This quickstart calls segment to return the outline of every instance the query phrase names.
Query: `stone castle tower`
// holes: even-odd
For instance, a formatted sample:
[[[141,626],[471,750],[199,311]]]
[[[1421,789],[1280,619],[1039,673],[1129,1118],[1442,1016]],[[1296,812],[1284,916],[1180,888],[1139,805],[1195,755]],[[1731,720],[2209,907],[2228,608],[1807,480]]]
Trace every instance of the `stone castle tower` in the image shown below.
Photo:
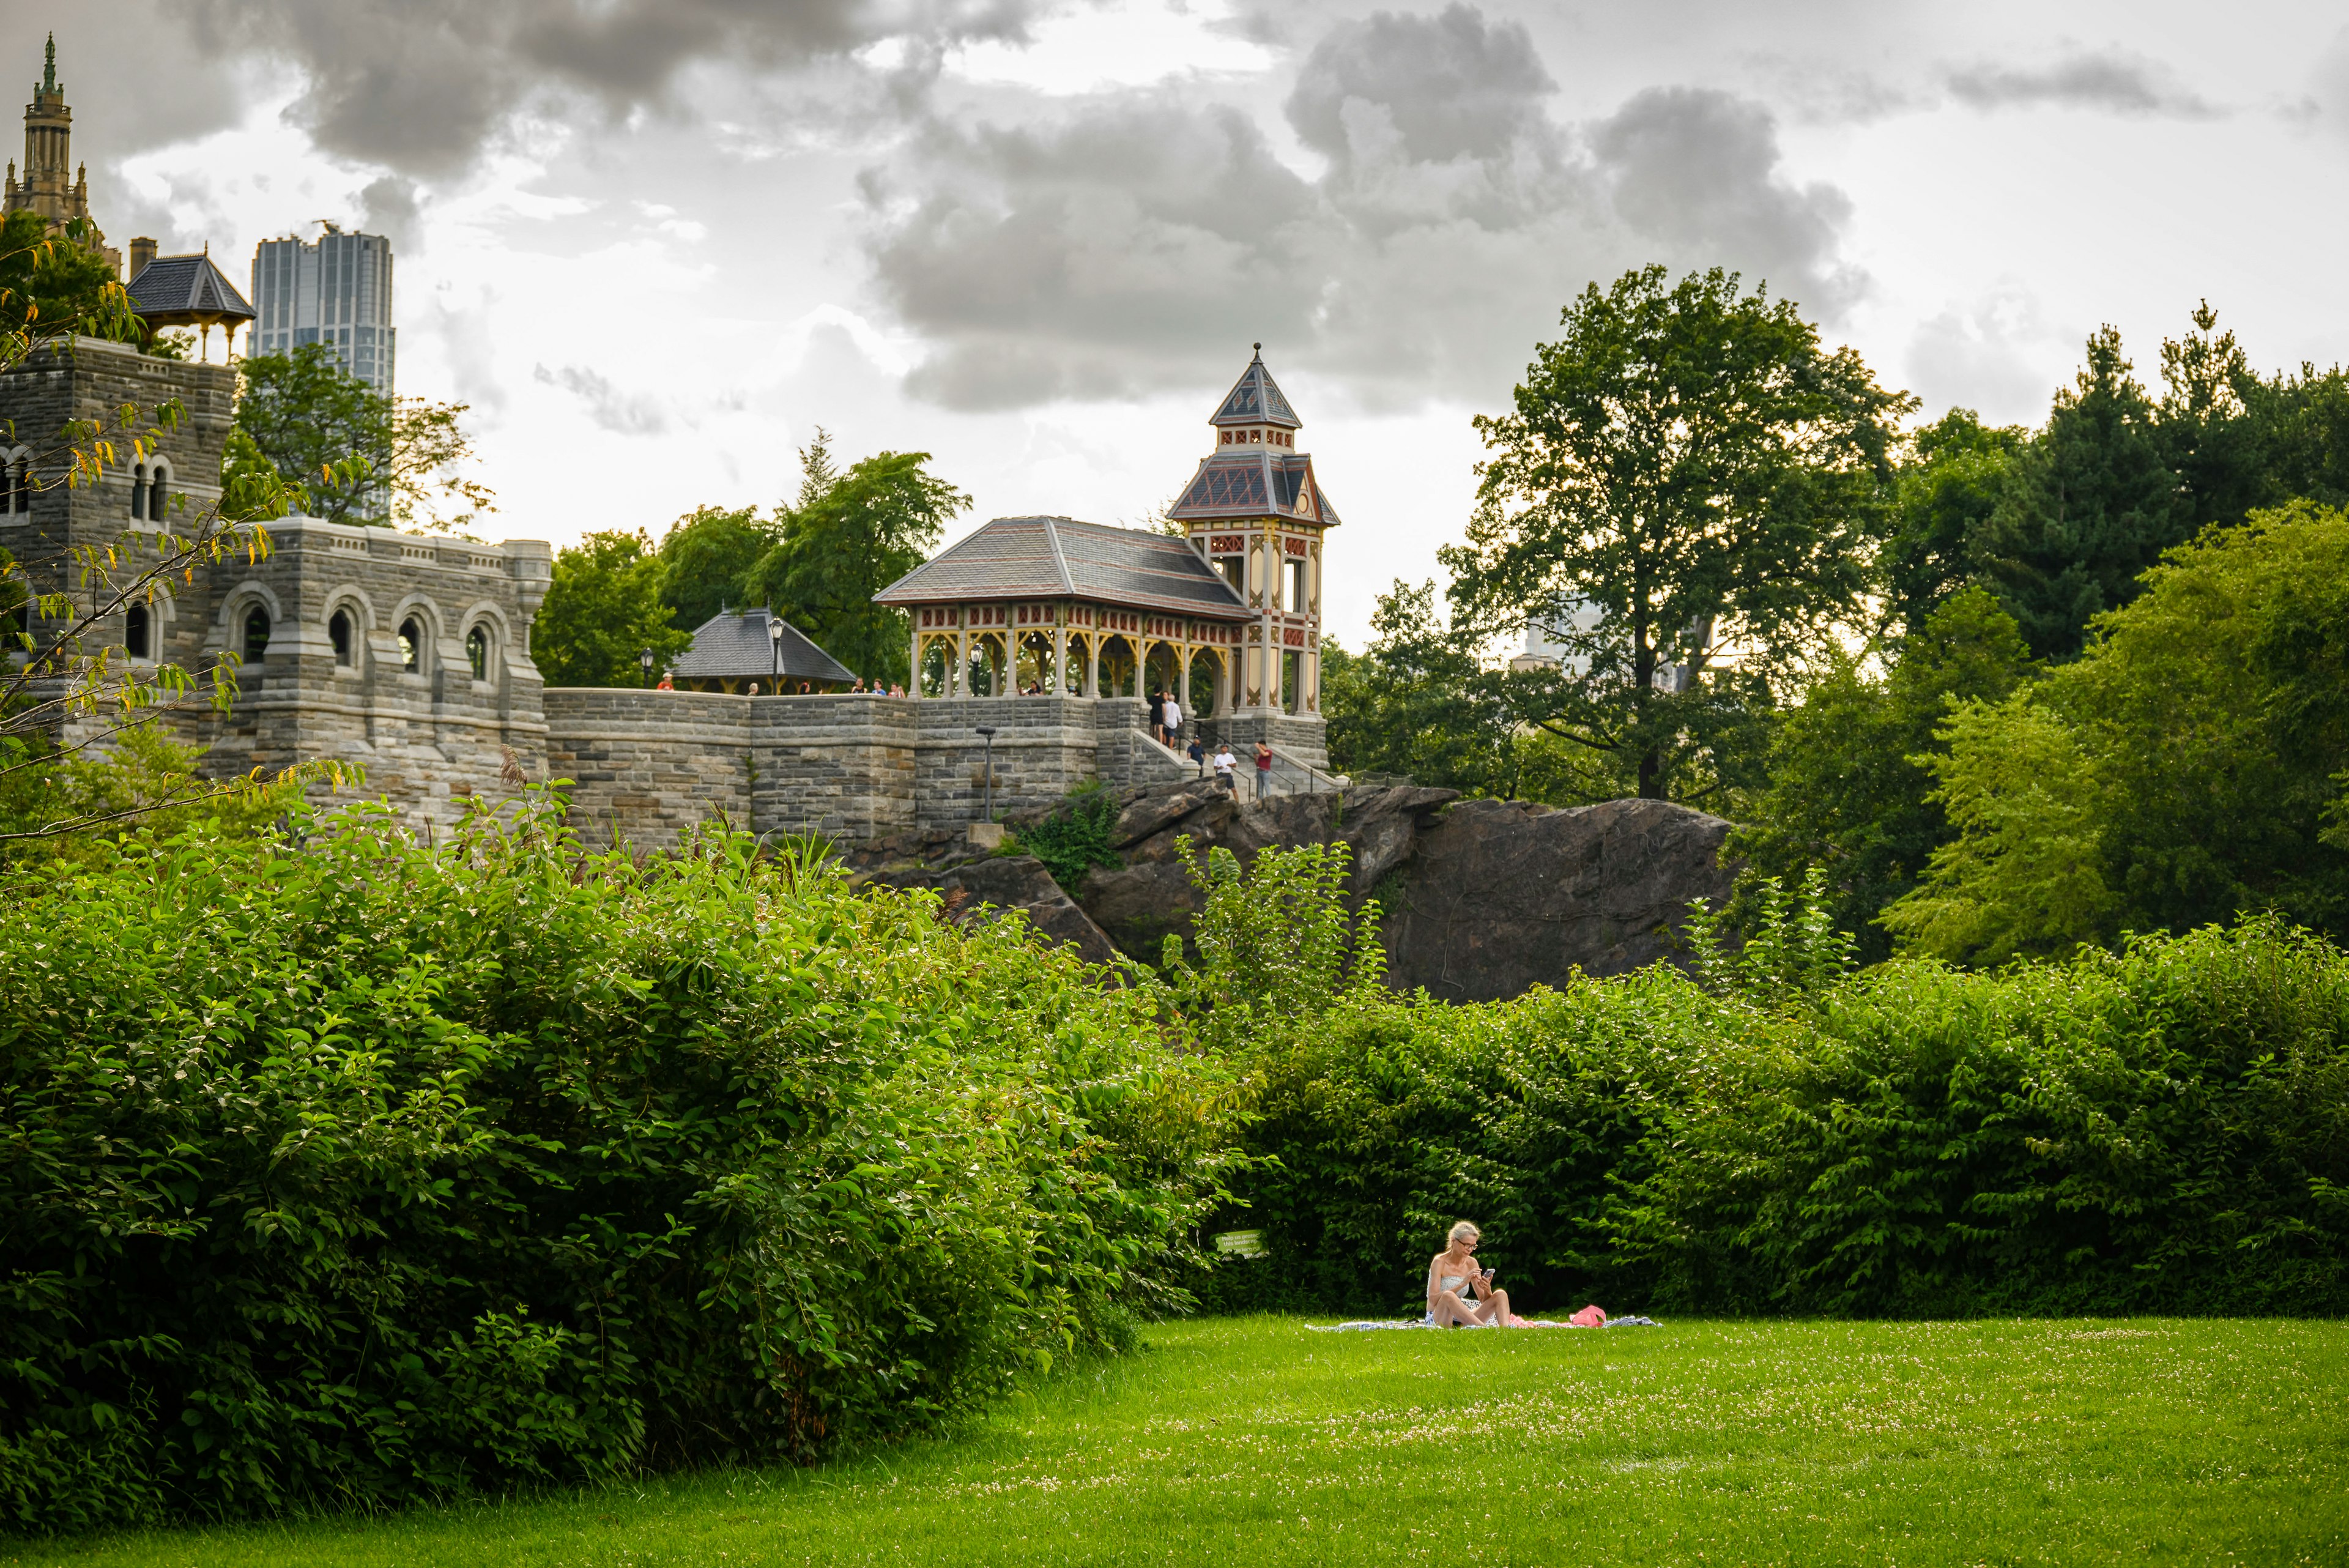
[[[88,248],[104,255],[119,275],[122,264],[119,251],[105,244],[104,236],[90,215],[85,168],[74,165],[71,156],[71,113],[57,78],[56,47],[52,34],[47,45],[44,73],[25,112],[26,143],[22,179],[15,161],[9,161],[0,212],[31,211],[45,218],[53,232],[77,221],[85,225],[80,239]]]

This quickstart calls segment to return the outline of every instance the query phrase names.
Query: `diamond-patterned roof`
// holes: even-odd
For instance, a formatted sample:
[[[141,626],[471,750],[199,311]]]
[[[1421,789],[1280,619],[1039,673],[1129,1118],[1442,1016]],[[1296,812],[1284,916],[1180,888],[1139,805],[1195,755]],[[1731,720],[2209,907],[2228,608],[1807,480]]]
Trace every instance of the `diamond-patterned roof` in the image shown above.
[[[765,678],[774,674],[776,652],[768,630],[770,610],[760,607],[736,611],[722,611],[696,630],[691,646],[677,659],[674,669],[678,676],[695,679]],[[849,684],[858,678],[786,620],[780,647],[781,677]]]
[[[996,518],[875,596],[875,602],[895,606],[1004,599],[1061,597],[1234,621],[1249,619],[1250,612],[1229,585],[1182,537],[1085,523],[1061,517]]]
[[[1263,364],[1259,351],[1234,386],[1209,422],[1215,426],[1272,424],[1293,430],[1301,428],[1301,422]]]
[[[207,253],[158,258],[141,270],[127,289],[134,310],[152,326],[165,327],[232,324],[255,319],[255,310],[211,261]]]
[[[1314,477],[1309,455],[1259,447],[1224,449],[1202,460],[1193,480],[1167,515],[1181,522],[1197,518],[1287,516],[1334,526],[1340,522]]]

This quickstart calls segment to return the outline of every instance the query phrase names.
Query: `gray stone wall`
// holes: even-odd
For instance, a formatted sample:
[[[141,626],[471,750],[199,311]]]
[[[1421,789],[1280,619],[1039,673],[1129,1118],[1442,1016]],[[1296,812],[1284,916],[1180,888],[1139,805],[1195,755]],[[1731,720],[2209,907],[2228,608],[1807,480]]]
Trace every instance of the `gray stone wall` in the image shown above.
[[[1206,720],[1201,729],[1211,740],[1227,742],[1242,754],[1244,769],[1249,765],[1247,761],[1259,739],[1268,742],[1279,755],[1327,771],[1327,722],[1319,716],[1255,712],[1243,712],[1230,716]]]
[[[330,757],[359,763],[366,771],[364,794],[387,800],[419,826],[454,819],[464,795],[495,787],[507,749],[531,777],[543,772],[546,737],[539,673],[529,657],[528,634],[551,569],[551,549],[537,540],[490,544],[289,517],[266,525],[271,553],[256,564],[239,560],[212,569],[195,653],[205,666],[227,653],[243,655],[248,618],[257,609],[268,621],[265,650],[239,668],[239,699],[225,718],[205,713],[191,729],[210,748],[206,766],[221,774]],[[335,648],[331,627],[338,614],[347,627],[344,654]],[[486,641],[481,678],[474,677],[471,644]],[[196,619],[182,605],[181,626]]]

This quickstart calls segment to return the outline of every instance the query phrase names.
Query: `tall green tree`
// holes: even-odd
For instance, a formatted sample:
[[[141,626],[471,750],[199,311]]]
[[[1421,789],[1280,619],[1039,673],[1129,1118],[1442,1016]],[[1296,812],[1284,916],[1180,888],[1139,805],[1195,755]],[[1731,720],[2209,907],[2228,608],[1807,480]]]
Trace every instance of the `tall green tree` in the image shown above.
[[[2168,548],[2190,535],[2195,521],[2167,457],[2158,410],[2125,355],[2118,331],[2107,325],[2091,337],[2074,388],[2059,393],[2044,431],[2018,455],[1981,546],[1989,577],[2021,627],[2035,658],[2064,660],[2080,653],[2090,619],[2135,598],[2138,578]]]
[[[1574,745],[1618,758],[1643,798],[1686,798],[1691,783],[1717,791],[1739,738],[1760,735],[1754,704],[1867,617],[1879,545],[1888,530],[1895,423],[1914,400],[1882,388],[1852,349],[1827,351],[1792,302],[1742,293],[1737,276],[1716,269],[1672,282],[1652,265],[1587,292],[1563,313],[1564,337],[1538,348],[1510,413],[1475,421],[1488,450],[1466,544],[1444,550],[1456,619],[1481,635],[1504,636],[1529,623],[1544,626],[1572,659],[1547,685],[1526,682],[1521,718]]]
[[[461,528],[481,512],[494,511],[494,493],[464,471],[472,451],[461,422],[469,406],[386,396],[346,370],[331,347],[307,343],[283,354],[250,357],[239,362],[241,388],[234,427],[243,442],[233,444],[229,462],[250,468],[256,457],[302,490],[308,513],[332,522],[395,524],[427,528]]]
[[[1436,607],[1434,585],[1397,582],[1375,601],[1371,644],[1358,656],[1325,640],[1321,674],[1321,693],[1331,763],[1342,773],[1401,774],[1428,784],[1505,798],[1518,794],[1516,723],[1501,691],[1484,668],[1475,641],[1446,626]]]
[[[1884,556],[1884,588],[1895,624],[1908,634],[1917,634],[1943,600],[1977,578],[1982,566],[1979,555],[1983,535],[2029,432],[2019,427],[1984,426],[1971,410],[1955,409],[1911,434],[1893,487],[1894,529]]]
[[[2054,952],[2127,929],[2178,931],[2269,909],[2339,940],[2349,936],[2349,516],[2298,502],[2233,528],[2209,530],[2169,556],[2130,604],[2100,618],[2085,655],[2001,702],[1961,703],[1943,730],[1944,753],[1927,762],[1957,835],[1932,853],[1928,876],[1883,917],[1904,947],[1966,961],[1996,962],[2017,954]]]
[[[799,502],[781,514],[779,536],[745,575],[746,599],[767,602],[857,675],[883,681],[908,681],[908,627],[905,613],[874,604],[873,596],[919,565],[937,545],[946,524],[969,505],[969,496],[927,472],[928,452],[882,452],[833,474],[822,432],[818,441],[802,452],[805,481]]]
[[[2031,669],[2019,628],[1984,588],[1970,584],[1949,595],[1900,649],[1884,679],[1869,680],[1856,659],[1838,659],[1785,716],[1771,746],[1767,785],[1732,839],[1729,852],[1748,865],[1738,913],[1746,914],[1758,879],[1776,877],[1784,887],[1799,886],[1815,867],[1826,872],[1835,923],[1858,940],[1857,956],[1869,962],[1889,956],[1891,937],[1876,920],[1886,907],[1912,889],[1933,851],[1954,836],[1927,766],[1948,748],[1937,736],[1955,702],[2003,701]]]
[[[665,571],[662,596],[674,627],[689,634],[729,607],[741,607],[746,601],[745,579],[777,539],[777,525],[761,517],[754,507],[730,511],[705,505],[672,524],[658,548]]]
[[[691,644],[690,634],[675,627],[662,596],[664,567],[647,534],[613,531],[590,533],[577,545],[556,553],[549,588],[533,622],[531,653],[547,686],[564,687],[630,687],[643,684],[642,653],[648,649],[659,669]]]
[[[0,329],[15,335],[50,336],[71,331],[125,342],[148,337],[142,324],[129,313],[127,296],[115,272],[102,254],[84,244],[79,219],[61,232],[52,232],[46,218],[27,209],[0,218]]]

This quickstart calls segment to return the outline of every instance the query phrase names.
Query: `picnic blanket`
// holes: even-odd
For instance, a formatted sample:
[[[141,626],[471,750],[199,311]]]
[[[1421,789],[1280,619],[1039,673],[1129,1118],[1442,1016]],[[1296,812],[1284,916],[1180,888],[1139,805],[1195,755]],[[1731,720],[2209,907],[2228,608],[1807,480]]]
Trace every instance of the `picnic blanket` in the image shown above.
[[[1371,1331],[1413,1329],[1435,1329],[1442,1326],[1426,1318],[1419,1320],[1371,1320],[1349,1322],[1331,1325],[1306,1324],[1313,1332]],[[1646,1326],[1662,1326],[1651,1318],[1635,1315],[1606,1319],[1603,1324],[1588,1324],[1549,1320],[1519,1320],[1511,1325],[1527,1328],[1562,1328]]]

